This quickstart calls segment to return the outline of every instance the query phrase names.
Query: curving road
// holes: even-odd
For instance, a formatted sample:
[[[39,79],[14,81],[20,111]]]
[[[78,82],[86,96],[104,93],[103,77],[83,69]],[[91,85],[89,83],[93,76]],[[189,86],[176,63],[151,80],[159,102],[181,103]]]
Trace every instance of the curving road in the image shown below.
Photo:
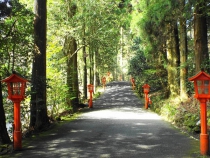
[[[22,157],[27,158],[38,157],[42,158],[46,157],[57,158],[186,158],[192,156],[188,156],[191,148],[192,139],[182,134],[168,123],[164,121],[156,114],[144,109],[143,104],[132,91],[131,86],[129,82],[113,82],[108,84],[104,93],[98,99],[93,102],[93,109],[89,109],[76,120],[67,124],[65,124],[57,130],[46,136],[43,136],[29,143],[28,146],[24,146],[22,151],[18,151],[12,154],[12,157]]]

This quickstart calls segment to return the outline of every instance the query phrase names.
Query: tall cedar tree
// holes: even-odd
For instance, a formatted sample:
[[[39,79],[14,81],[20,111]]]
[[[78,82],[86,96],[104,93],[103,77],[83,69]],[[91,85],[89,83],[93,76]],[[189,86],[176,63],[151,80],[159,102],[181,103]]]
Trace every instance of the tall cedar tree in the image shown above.
[[[205,7],[206,9],[207,4],[206,3],[208,2],[203,1],[199,0],[201,1],[196,1],[194,13],[194,40],[195,58],[195,64],[196,72],[198,72],[202,69],[200,68],[204,68],[209,65],[209,57],[208,50],[207,33],[207,21]],[[210,72],[209,69],[208,67],[208,72]]]
[[[11,143],[11,141],[8,134],[6,126],[6,122],[5,113],[3,105],[2,87],[2,85],[0,81],[0,83],[0,145],[3,144],[7,144]],[[0,2],[0,18],[3,18],[10,15],[11,11],[11,7],[8,7],[7,5],[8,1],[4,1]],[[1,80],[1,77],[0,79]]]
[[[68,90],[67,103],[70,108],[72,107],[74,112],[76,111],[79,103],[79,92],[78,79],[77,60],[77,53],[75,53],[77,49],[77,45],[76,40],[71,34],[67,34],[65,38],[64,48],[63,49],[64,55],[68,57],[67,60],[67,82]],[[70,19],[70,20],[75,16],[77,7],[75,3],[74,5],[71,1],[68,2],[68,19]]]
[[[83,27],[83,46],[84,44],[83,48],[82,52],[83,50],[83,61],[84,65],[83,70],[84,75],[83,76],[83,93],[86,100],[87,98],[87,65],[86,52],[86,48],[85,44],[86,46],[85,35],[85,22],[84,20]]]
[[[0,144],[7,144],[11,143],[11,141],[8,134],[6,126],[6,122],[5,113],[3,106],[3,102],[2,91],[1,81],[0,83],[0,94],[1,92],[0,97]]]
[[[30,126],[35,128],[33,129],[38,130],[40,130],[44,128],[48,125],[49,125],[49,119],[47,115],[46,94],[46,9],[46,0],[35,0],[34,6],[35,18],[34,23],[35,43],[35,54],[33,62],[32,73],[32,86],[31,91],[32,89],[31,100],[31,113]]]
[[[170,23],[169,22],[168,27],[169,37],[167,43],[167,49],[168,47],[167,53],[168,65],[167,69],[168,73],[168,84],[170,92],[170,95],[171,97],[176,96],[179,94],[178,90],[179,84],[179,83],[177,79],[179,74],[178,72],[178,68],[180,61],[180,57],[178,45],[178,32],[177,25],[176,21],[174,21]]]
[[[187,89],[186,85],[187,77],[187,63],[186,65],[187,57],[188,48],[187,41],[187,33],[186,22],[186,18],[183,16],[181,16],[180,19],[180,51],[180,61],[181,65],[180,70],[180,93],[181,99],[186,99],[187,97]],[[185,0],[179,0],[180,5],[181,15],[184,11],[186,2]]]

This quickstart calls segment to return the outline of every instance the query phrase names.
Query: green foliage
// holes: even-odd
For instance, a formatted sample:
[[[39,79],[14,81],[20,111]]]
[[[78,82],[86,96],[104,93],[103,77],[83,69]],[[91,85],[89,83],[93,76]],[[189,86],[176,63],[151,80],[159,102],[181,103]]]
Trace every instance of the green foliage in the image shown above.
[[[100,97],[101,93],[102,92],[98,92],[94,93],[94,94],[93,98],[96,99]]]
[[[156,94],[151,97],[153,104],[151,105],[151,109],[156,112],[163,116],[166,119],[171,122],[176,126],[182,129],[183,130],[190,132],[196,132],[196,133],[200,132],[200,124],[198,124],[198,122],[200,119],[200,108],[199,104],[197,100],[193,98],[190,98],[184,102],[181,102],[179,98],[171,98],[166,100],[160,97],[163,95],[159,94]]]
[[[11,1],[12,5],[11,9],[12,11],[9,17],[5,17],[4,19],[0,19],[0,59],[1,57],[0,64],[0,77],[4,78],[10,75],[13,70],[19,73],[23,76],[30,80],[30,71],[33,54],[34,45],[33,43],[34,39],[33,32],[33,22],[34,14],[23,5],[17,0]],[[11,129],[7,129],[12,137],[13,111],[13,103],[7,100],[7,88],[3,83],[3,88],[2,92],[4,100],[3,101],[7,124],[10,124]],[[21,102],[21,117],[24,121],[23,126],[23,130],[25,130],[25,127],[28,126],[30,110],[29,112],[29,102],[26,97],[25,101]],[[27,90],[28,93],[28,87]]]
[[[199,119],[197,105],[193,102],[174,102],[170,100],[164,100],[168,97],[167,80],[167,51],[166,43],[168,36],[167,25],[180,17],[187,17],[188,34],[191,32],[192,18],[192,5],[187,3],[185,8],[180,8],[178,1],[166,0],[154,0],[150,1],[146,0],[136,1],[132,1],[132,7],[129,0],[107,0],[103,1],[93,0],[83,0],[61,1],[47,0],[48,7],[47,36],[47,75],[48,81],[47,98],[49,114],[54,115],[58,115],[61,110],[73,110],[66,105],[66,98],[74,99],[71,94],[68,94],[68,88],[66,85],[66,62],[68,57],[63,55],[63,45],[66,36],[72,36],[77,40],[78,48],[77,54],[79,58],[78,63],[79,77],[79,81],[82,82],[83,68],[83,58],[87,58],[87,67],[91,68],[93,62],[88,60],[95,52],[96,56],[96,68],[99,74],[104,74],[108,71],[118,71],[122,65],[118,64],[120,58],[125,58],[130,60],[129,70],[128,74],[135,78],[136,84],[136,91],[142,95],[142,85],[148,83],[151,87],[151,98],[153,102],[151,109],[164,116],[171,121],[176,123],[177,126],[183,127],[188,130],[197,131],[198,126],[194,125]],[[33,4],[33,0],[19,0],[26,5],[22,5],[18,0],[11,3],[13,3],[11,16],[0,21],[0,75],[5,76],[14,69],[25,76],[29,76],[33,54],[33,22],[34,16],[32,12]],[[188,36],[188,61],[179,67],[188,66],[188,76],[194,75],[194,42],[191,36]],[[30,99],[28,97],[23,106],[23,114],[26,119],[30,117],[26,116],[28,112]],[[77,8],[75,16],[69,16],[70,12],[70,5],[75,5]],[[187,81],[188,94],[194,94],[193,85]],[[5,109],[10,114],[12,109],[8,107],[9,103],[5,103]],[[81,50],[84,46],[86,50],[84,57]],[[101,93],[95,93],[94,98],[98,97]],[[204,67],[209,68],[208,63],[204,63]],[[11,116],[7,115],[11,119]]]
[[[50,110],[50,114],[53,115],[58,115],[62,110],[66,109],[66,98],[68,94],[68,88],[66,84],[66,78],[64,77],[65,73],[65,64],[64,66],[61,56],[62,58],[62,54],[59,52],[61,48],[55,44],[57,43],[49,42],[47,58],[48,61],[47,66],[47,73],[49,89],[48,87],[47,92],[48,95],[47,100],[48,106]]]
[[[68,57],[63,54],[64,47],[63,49],[64,40],[66,36],[70,36],[74,37],[77,41],[78,51],[76,52],[78,56],[78,60],[79,82],[83,81],[82,80],[83,74],[83,69],[82,71],[84,65],[83,60],[84,57],[81,51],[85,46],[87,56],[85,56],[87,60],[87,68],[92,68],[92,61],[89,61],[89,58],[92,57],[92,52],[96,53],[97,71],[102,74],[103,74],[116,68],[117,55],[118,51],[120,35],[120,27],[122,26],[125,28],[129,26],[129,21],[128,17],[127,10],[118,8],[118,4],[122,1],[118,0],[114,2],[109,0],[103,1],[91,1],[87,0],[77,1],[64,1],[56,2],[58,1],[48,0],[48,28],[47,37],[48,41],[47,54],[47,77],[50,79],[49,84],[51,88],[48,89],[48,102],[49,106],[55,105],[61,109],[65,106],[66,100],[63,99],[66,97],[70,98],[73,94],[68,94],[67,87],[65,87],[66,75],[66,62]],[[72,4],[77,8],[76,13],[73,17],[69,15],[72,12],[69,9]],[[126,1],[125,5],[126,7],[130,1]],[[85,40],[85,43],[82,41]]]
[[[164,104],[165,100],[164,96],[162,91],[160,91],[153,93],[153,94],[150,98],[152,101],[152,106],[151,104],[150,109],[159,114],[161,114],[161,110]]]
[[[161,105],[163,106],[160,108],[161,114],[162,115],[168,119],[169,121],[173,121],[176,114],[177,110],[175,106],[170,104],[170,102],[167,103],[167,102]]]
[[[151,91],[156,91],[160,89],[164,89],[164,85],[167,85],[167,77],[166,79],[167,74],[165,69],[159,63],[159,65],[154,62],[151,62],[154,60],[151,60],[151,56],[145,52],[141,46],[143,44],[141,39],[139,38],[135,38],[133,44],[132,50],[134,55],[131,59],[129,63],[130,63],[129,69],[129,73],[128,74],[135,78],[136,84],[136,89],[138,93],[142,96],[142,88],[143,84],[148,83],[151,87]]]
[[[13,70],[14,70],[22,74],[27,74],[30,67],[29,65],[30,65],[32,59],[33,51],[33,16],[34,16],[32,12],[28,10],[21,4],[17,1],[12,1],[12,11],[11,16],[1,20],[0,31],[1,29],[0,40],[0,53],[1,58],[0,67],[7,71],[7,73],[12,71]]]

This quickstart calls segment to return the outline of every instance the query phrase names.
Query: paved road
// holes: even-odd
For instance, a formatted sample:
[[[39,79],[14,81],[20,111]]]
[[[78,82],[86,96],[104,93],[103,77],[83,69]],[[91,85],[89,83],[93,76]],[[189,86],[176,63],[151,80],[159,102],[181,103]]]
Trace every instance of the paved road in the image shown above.
[[[46,158],[44,157],[59,158],[187,158],[191,147],[191,139],[185,135],[181,134],[178,130],[174,129],[170,124],[164,121],[156,114],[144,109],[143,104],[134,94],[131,88],[130,83],[126,82],[111,82],[107,87],[101,97],[94,101],[93,108],[84,113],[76,120],[64,125],[57,131],[55,131],[47,136],[42,136],[41,138],[29,143],[22,151],[15,152],[12,157],[30,158],[34,157]]]

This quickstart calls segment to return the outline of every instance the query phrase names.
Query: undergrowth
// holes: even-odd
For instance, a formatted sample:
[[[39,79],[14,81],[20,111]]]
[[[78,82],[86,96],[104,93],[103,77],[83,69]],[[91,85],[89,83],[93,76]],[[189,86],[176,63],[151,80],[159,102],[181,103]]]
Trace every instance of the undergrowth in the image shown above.
[[[179,97],[175,98],[173,98],[165,99],[161,97],[161,94],[155,93],[157,94],[153,94],[151,97],[153,103],[150,107],[151,109],[162,116],[167,120],[171,122],[171,123],[185,131],[195,133],[199,133],[200,131],[200,105],[198,101],[195,98],[191,97],[189,98],[185,101],[181,101]],[[210,115],[210,112],[207,114]],[[210,124],[210,121],[208,121],[209,122]]]

